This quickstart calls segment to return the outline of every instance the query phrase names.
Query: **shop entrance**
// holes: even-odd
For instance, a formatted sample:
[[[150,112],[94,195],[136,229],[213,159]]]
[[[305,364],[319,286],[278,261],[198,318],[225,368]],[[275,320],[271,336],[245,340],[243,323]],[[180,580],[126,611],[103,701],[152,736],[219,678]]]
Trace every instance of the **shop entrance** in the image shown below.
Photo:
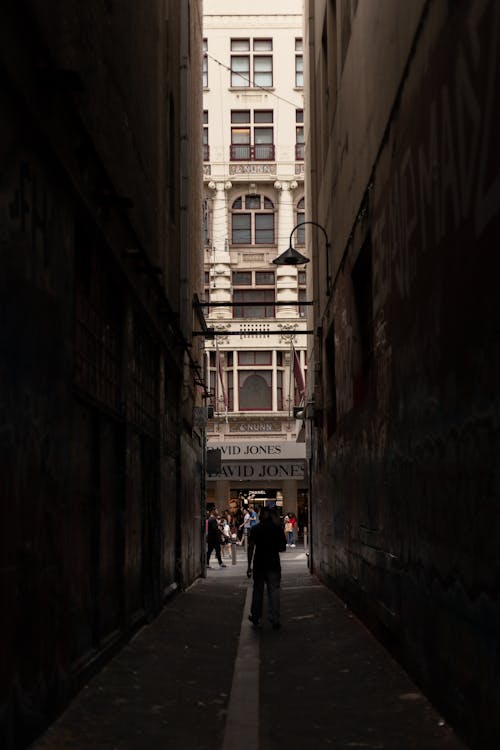
[[[280,490],[269,488],[264,489],[256,488],[251,488],[239,489],[231,488],[231,498],[237,499],[243,507],[250,504],[255,506],[256,510],[271,503],[279,506],[282,501],[282,494]]]

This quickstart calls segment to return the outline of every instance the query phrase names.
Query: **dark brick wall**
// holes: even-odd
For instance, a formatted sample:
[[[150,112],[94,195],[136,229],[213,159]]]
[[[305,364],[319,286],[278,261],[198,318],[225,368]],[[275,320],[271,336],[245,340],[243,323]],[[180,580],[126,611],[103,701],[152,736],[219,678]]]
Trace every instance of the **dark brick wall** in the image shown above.
[[[24,747],[56,715],[93,671],[143,623],[157,614],[169,592],[192,581],[200,572],[201,523],[197,517],[179,512],[187,472],[190,494],[199,498],[201,483],[201,442],[188,417],[194,404],[195,384],[187,380],[180,329],[180,256],[187,251],[179,231],[180,160],[172,164],[166,157],[179,149],[180,94],[179,3],[49,2],[8,2],[0,11],[0,419],[1,526],[0,586],[0,745],[7,750]],[[198,218],[200,204],[195,186],[189,211]],[[181,571],[177,560],[193,554],[195,560]],[[195,83],[200,77],[201,59],[194,52]],[[181,436],[189,459],[180,468]],[[192,3],[193,25],[197,3]]]
[[[338,274],[333,299],[322,329],[323,373],[316,391],[317,411],[312,470],[314,565],[320,576],[341,592],[387,642],[451,720],[479,748],[500,744],[499,636],[500,632],[499,418],[500,314],[497,273],[500,232],[500,180],[497,137],[500,121],[498,97],[500,12],[495,2],[430,3],[424,13],[379,152]],[[372,258],[365,288],[356,269],[363,252]],[[368,322],[358,298],[360,287],[371,308]]]

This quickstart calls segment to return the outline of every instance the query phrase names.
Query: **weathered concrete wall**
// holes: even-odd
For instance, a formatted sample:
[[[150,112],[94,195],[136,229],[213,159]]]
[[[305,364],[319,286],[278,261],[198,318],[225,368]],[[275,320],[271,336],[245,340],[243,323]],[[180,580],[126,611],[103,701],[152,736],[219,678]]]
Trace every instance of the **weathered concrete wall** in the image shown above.
[[[191,56],[182,60],[180,2],[8,2],[0,10],[0,391],[1,554],[0,685],[0,745],[8,750],[25,746],[65,704],[91,672],[141,624],[158,613],[165,596],[200,573],[200,551],[181,573],[177,562],[201,543],[200,521],[181,507],[178,497],[200,498],[200,440],[193,426],[192,410],[199,397],[191,368],[185,364],[187,344],[181,337],[192,325],[188,301],[201,282],[197,237],[200,225],[201,127],[185,118],[188,85],[192,100],[201,75],[200,6],[191,2]],[[190,457],[188,492],[180,465],[181,441]],[[182,126],[190,159],[169,161],[169,154],[179,153]],[[184,233],[179,188],[184,178],[189,187],[183,191]],[[187,88],[181,89],[180,69],[184,69]],[[185,254],[192,256],[191,264],[182,266]]]
[[[335,288],[324,317],[315,356],[320,361],[315,384],[316,420],[312,437],[313,565],[320,576],[341,592],[385,639],[474,747],[495,747],[500,741],[499,641],[500,611],[498,600],[499,560],[499,356],[500,310],[496,286],[497,250],[500,234],[500,179],[496,135],[500,122],[498,100],[500,11],[495,2],[430,2],[417,20],[393,4],[384,29],[373,27],[363,58],[373,80],[380,80],[382,123],[377,99],[363,95],[355,69],[349,69],[349,48],[338,92],[339,113],[356,90],[360,99],[352,117],[353,129],[371,139],[361,190],[355,188],[361,175],[338,148],[332,156],[333,166],[312,179],[308,205],[316,206],[315,184],[322,188],[317,220],[328,227],[335,252]],[[386,77],[384,39],[394,37],[411,41],[391,73],[393,100],[388,102],[384,83]],[[371,4],[359,2],[352,17],[352,39],[360,39]],[[351,135],[349,113],[344,122],[337,122],[339,144]]]

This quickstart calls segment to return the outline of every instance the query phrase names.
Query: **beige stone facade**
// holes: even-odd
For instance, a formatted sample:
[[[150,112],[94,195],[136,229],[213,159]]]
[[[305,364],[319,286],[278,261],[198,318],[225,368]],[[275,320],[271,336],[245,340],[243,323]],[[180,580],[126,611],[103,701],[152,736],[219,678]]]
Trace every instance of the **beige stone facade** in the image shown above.
[[[274,498],[296,513],[307,505],[307,480],[304,469],[305,445],[296,446],[299,425],[292,410],[303,399],[293,371],[306,377],[306,306],[297,303],[306,300],[307,269],[274,266],[272,262],[288,245],[291,231],[304,217],[303,32],[302,0],[275,3],[257,2],[243,12],[234,10],[234,3],[206,0],[204,4],[204,103],[205,295],[207,323],[218,333],[213,341],[206,340],[205,363],[215,417],[208,422],[207,446],[222,448],[222,473],[216,477],[207,477],[207,500],[224,509],[231,498],[253,495],[259,503]],[[305,255],[303,228],[293,234],[293,241]]]

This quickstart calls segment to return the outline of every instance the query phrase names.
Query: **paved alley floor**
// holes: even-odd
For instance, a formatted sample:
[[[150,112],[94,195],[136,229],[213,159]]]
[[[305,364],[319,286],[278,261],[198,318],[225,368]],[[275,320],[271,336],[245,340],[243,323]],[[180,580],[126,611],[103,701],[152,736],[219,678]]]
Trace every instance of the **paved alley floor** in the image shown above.
[[[178,750],[305,750],[362,748],[392,750],[461,750],[465,748],[408,677],[342,602],[308,572],[305,553],[298,548],[282,554],[283,573],[281,595],[283,629],[275,632],[265,619],[261,629],[253,629],[248,620],[252,581],[247,579],[244,552],[238,549],[238,564],[212,568],[186,591],[175,596],[154,622],[147,626],[89,682],[58,721],[32,746],[32,750],[155,750],[174,748]]]

